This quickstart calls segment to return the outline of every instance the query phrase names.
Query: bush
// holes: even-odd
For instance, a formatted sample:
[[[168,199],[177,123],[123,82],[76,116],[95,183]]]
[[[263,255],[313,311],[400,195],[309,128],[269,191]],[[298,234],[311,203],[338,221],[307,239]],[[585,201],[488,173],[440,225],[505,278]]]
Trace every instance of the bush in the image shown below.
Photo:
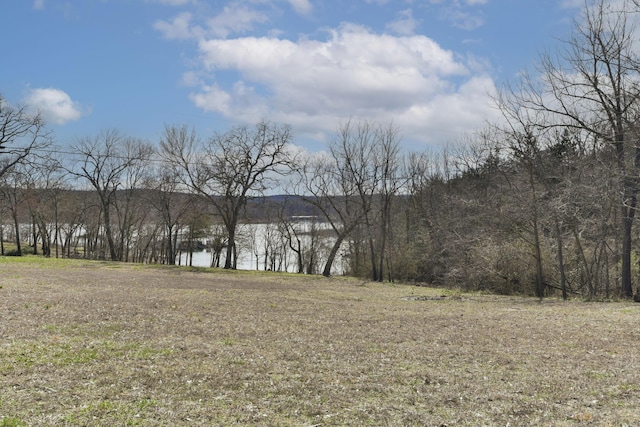
[[[21,254],[19,254],[17,248],[15,249],[10,249],[6,251],[5,252],[5,256],[14,256],[31,255],[34,253],[33,248],[30,246],[26,246],[22,248]]]

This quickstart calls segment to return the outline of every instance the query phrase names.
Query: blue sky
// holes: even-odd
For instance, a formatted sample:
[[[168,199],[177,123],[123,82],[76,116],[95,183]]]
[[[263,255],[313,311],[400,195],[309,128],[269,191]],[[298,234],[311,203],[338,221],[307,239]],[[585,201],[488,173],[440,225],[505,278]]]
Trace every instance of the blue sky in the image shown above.
[[[226,130],[237,123],[254,123],[262,119],[291,124],[298,144],[311,151],[322,150],[341,121],[351,118],[393,123],[400,128],[404,143],[413,149],[456,142],[497,114],[490,104],[490,93],[524,68],[531,68],[539,52],[551,47],[571,30],[571,22],[578,9],[570,4],[576,0],[363,0],[347,1],[293,0],[12,0],[3,2],[0,30],[4,58],[0,67],[0,93],[12,104],[27,104],[42,111],[60,145],[113,127],[130,136],[158,141],[165,124],[191,124],[202,137]]]

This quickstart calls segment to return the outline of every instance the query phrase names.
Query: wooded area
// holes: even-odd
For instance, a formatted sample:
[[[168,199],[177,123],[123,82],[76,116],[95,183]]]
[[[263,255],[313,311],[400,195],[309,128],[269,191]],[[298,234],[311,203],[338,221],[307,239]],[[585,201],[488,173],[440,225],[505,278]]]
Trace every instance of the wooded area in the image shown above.
[[[350,119],[339,124],[327,152],[306,155],[293,147],[294,135],[291,127],[263,121],[251,126],[239,126],[204,139],[186,125],[167,126],[157,145],[110,130],[80,139],[68,147],[58,147],[40,117],[0,99],[0,198],[2,241],[13,240],[20,256],[26,239],[34,250],[48,256],[102,258],[118,261],[175,264],[178,251],[205,240],[225,268],[237,268],[237,225],[251,220],[278,225],[272,239],[295,253],[297,272],[329,274],[339,252],[348,267],[346,273],[379,281],[410,281],[502,293],[597,297],[632,297],[640,270],[636,220],[640,171],[640,64],[637,52],[638,37],[633,24],[639,14],[637,3],[597,1],[589,4],[560,51],[541,56],[537,70],[502,88],[494,99],[504,118],[466,140],[436,153],[408,153],[401,148],[402,131],[392,124]],[[327,240],[327,230],[301,228],[296,216],[311,218],[328,225],[331,242],[327,256],[320,260],[318,249],[320,233]],[[290,197],[264,198],[267,194],[286,194]]]

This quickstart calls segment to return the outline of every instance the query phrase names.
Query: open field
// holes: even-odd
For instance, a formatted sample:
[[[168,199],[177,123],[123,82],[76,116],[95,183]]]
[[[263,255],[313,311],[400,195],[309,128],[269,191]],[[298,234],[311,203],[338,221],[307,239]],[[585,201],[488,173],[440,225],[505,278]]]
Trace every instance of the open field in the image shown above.
[[[146,266],[29,258],[0,258],[0,426],[178,426],[443,426],[603,426],[640,425],[640,304],[567,302],[458,293],[418,287],[367,283],[350,279],[239,272],[204,272]]]

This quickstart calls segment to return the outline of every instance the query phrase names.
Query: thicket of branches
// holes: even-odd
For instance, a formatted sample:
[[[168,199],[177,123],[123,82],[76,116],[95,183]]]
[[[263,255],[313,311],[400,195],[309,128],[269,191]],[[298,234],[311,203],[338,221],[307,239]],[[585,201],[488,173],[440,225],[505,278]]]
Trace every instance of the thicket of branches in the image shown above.
[[[332,274],[338,257],[345,273],[377,280],[402,280],[502,293],[596,297],[633,296],[633,280],[639,277],[637,229],[635,223],[640,173],[640,65],[633,22],[639,16],[635,2],[589,2],[562,50],[541,58],[537,72],[503,89],[494,99],[504,118],[455,148],[436,153],[407,153],[401,149],[401,130],[390,124],[351,120],[340,124],[327,152],[302,157],[294,148],[291,128],[267,122],[237,127],[204,139],[186,126],[167,126],[158,145],[110,131],[79,140],[70,148],[55,147],[40,118],[0,100],[0,178],[1,242],[14,241],[20,255],[26,240],[33,250],[48,256],[102,258],[120,261],[176,264],[179,252],[191,252],[205,244],[212,252],[212,265],[236,269],[239,250],[256,252],[256,268],[277,270],[292,266],[300,273]],[[269,223],[264,241],[258,243],[238,234],[238,225],[249,222]],[[262,196],[276,192],[288,195],[269,199]]]

